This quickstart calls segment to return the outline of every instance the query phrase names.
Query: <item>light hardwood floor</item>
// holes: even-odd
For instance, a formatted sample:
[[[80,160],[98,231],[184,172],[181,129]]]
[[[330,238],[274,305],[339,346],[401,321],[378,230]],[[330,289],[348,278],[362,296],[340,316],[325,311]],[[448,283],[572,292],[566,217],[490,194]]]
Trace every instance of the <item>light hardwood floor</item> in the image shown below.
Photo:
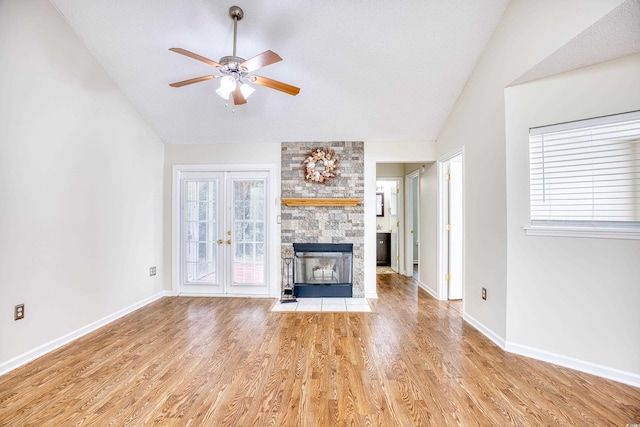
[[[544,425],[623,426],[628,423],[640,423],[640,389],[504,352],[462,320],[460,303],[438,302],[416,287],[414,280],[396,275],[378,275],[379,300],[370,300],[374,313],[270,313],[271,299],[164,298],[0,378],[0,426],[121,426],[125,425],[228,426],[431,426],[461,425],[466,426]]]

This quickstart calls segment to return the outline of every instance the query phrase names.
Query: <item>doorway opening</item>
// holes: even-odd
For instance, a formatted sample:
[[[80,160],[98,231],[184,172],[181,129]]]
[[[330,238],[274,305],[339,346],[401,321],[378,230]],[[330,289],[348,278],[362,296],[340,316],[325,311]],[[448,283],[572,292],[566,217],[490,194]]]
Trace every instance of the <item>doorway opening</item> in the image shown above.
[[[418,247],[421,234],[419,227],[422,205],[420,201],[421,183],[425,169],[425,163],[435,162],[376,163],[376,201],[381,200],[380,206],[376,202],[376,274],[392,273],[405,275],[413,278],[420,283],[419,277],[420,259],[423,255]],[[436,240],[434,231],[432,235],[433,255],[433,272],[435,277],[436,266],[435,259],[435,250]],[[389,260],[385,262],[384,251],[385,246],[389,247]],[[437,188],[435,184],[436,177],[434,164],[433,189]],[[433,215],[432,224],[435,231],[435,214]],[[434,191],[433,207],[436,204]],[[436,285],[435,280],[433,282],[434,294]],[[381,266],[386,263],[387,267]]]
[[[404,214],[404,207],[401,190],[402,184],[402,178],[394,177],[383,177],[376,180],[376,256],[377,274],[396,273],[404,273],[404,267],[401,263],[401,250],[403,238],[401,234],[403,229],[401,219]]]

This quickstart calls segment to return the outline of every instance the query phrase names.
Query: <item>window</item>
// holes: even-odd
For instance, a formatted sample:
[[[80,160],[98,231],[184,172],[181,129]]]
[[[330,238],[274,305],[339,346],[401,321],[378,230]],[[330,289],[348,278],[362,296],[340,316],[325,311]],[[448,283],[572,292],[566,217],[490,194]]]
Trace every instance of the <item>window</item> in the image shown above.
[[[633,112],[530,129],[530,202],[531,228],[542,227],[578,228],[595,230],[610,229],[626,230],[631,233],[640,232],[640,111]]]

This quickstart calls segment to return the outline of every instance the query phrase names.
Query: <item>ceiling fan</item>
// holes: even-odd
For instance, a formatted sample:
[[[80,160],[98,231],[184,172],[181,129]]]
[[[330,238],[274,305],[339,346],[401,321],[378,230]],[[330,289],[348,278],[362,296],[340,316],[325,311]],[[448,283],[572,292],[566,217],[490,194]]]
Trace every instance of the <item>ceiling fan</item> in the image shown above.
[[[248,97],[253,93],[254,89],[248,83],[253,83],[280,91],[293,96],[298,95],[300,88],[264,77],[250,74],[254,71],[282,60],[280,56],[270,50],[261,53],[247,60],[236,56],[237,22],[243,18],[243,10],[237,6],[231,6],[228,13],[234,22],[233,54],[229,56],[224,56],[217,62],[202,56],[181,48],[170,48],[169,50],[192,58],[216,68],[220,71],[221,75],[207,75],[169,84],[173,87],[179,87],[208,80],[220,78],[220,86],[215,92],[227,101],[232,96],[234,105],[245,104]]]

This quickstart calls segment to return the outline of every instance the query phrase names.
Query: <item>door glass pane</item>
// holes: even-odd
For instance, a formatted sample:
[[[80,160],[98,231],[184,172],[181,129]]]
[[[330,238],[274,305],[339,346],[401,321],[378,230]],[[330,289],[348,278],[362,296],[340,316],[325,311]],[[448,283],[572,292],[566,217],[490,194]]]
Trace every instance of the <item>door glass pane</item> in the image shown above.
[[[258,180],[234,180],[232,185],[234,222],[233,227],[234,231],[233,270],[233,281],[235,285],[250,284],[255,285],[264,283],[265,273],[264,251],[265,239],[265,214],[266,206],[265,202],[266,180],[260,179]],[[262,247],[261,251],[257,250],[258,244]]]
[[[243,241],[246,242],[251,242],[255,241],[254,228],[254,222],[252,221],[244,221],[243,232]]]
[[[256,241],[259,242],[264,242],[264,222],[257,222],[255,225]]]
[[[236,240],[236,241],[240,242],[244,241],[244,233],[243,222],[241,221],[236,221],[234,224],[234,236]]]
[[[211,284],[216,284],[218,275],[216,269],[218,253],[218,238],[219,220],[217,216],[218,190],[218,180],[185,180],[184,202],[185,214],[184,232],[185,267],[186,283]]]

